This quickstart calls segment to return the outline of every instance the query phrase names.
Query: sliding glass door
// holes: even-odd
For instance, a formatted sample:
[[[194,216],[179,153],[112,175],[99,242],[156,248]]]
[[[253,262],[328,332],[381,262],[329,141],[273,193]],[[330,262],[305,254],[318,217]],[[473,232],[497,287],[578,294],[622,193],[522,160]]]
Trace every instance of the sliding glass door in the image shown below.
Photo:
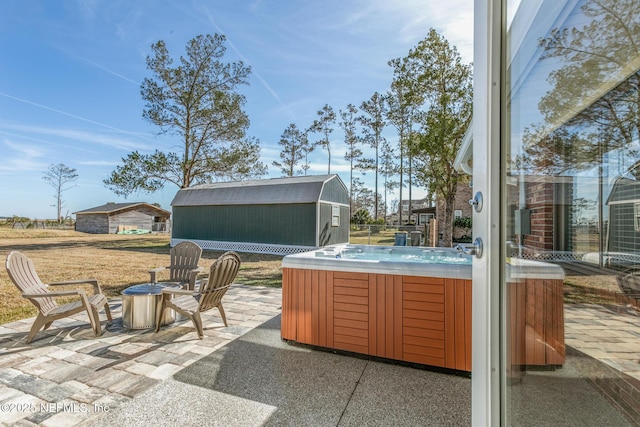
[[[491,243],[474,267],[474,291],[484,294],[474,298],[475,321],[482,322],[487,337],[474,338],[474,397],[474,422],[508,425],[640,425],[640,0],[502,0],[477,3],[476,34],[476,68],[475,96],[482,94],[487,98],[474,104],[474,190],[490,193],[491,199],[474,219],[474,234]],[[490,393],[490,398],[481,397],[482,389]],[[478,111],[483,101],[488,112]]]

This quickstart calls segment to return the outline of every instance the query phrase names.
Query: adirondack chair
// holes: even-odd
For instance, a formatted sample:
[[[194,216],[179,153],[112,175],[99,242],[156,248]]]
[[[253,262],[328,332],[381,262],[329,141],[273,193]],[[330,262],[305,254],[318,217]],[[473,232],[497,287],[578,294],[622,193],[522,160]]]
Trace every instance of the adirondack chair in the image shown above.
[[[191,320],[200,340],[204,337],[200,313],[216,307],[219,311],[224,324],[228,326],[222,303],[222,299],[234,280],[238,272],[240,264],[240,259],[237,253],[231,251],[223,253],[211,266],[208,278],[202,280],[198,289],[194,291],[166,288],[162,290],[162,296],[156,307],[156,319],[161,319],[164,312],[167,308],[173,309]],[[161,322],[156,323],[156,332],[160,330]]]
[[[107,299],[102,293],[97,279],[84,279],[49,283],[45,285],[37,275],[33,262],[25,255],[16,251],[11,251],[7,257],[6,262],[6,267],[9,277],[19,290],[24,298],[26,298],[38,308],[39,312],[26,339],[26,343],[30,343],[41,329],[46,330],[54,321],[86,310],[93,331],[97,337],[102,334],[99,316],[99,310],[103,308],[110,322],[112,318]],[[55,292],[50,292],[49,287],[73,284],[93,284],[93,295],[88,295],[84,289],[67,290]],[[58,305],[55,298],[73,296],[79,296],[79,301]]]
[[[194,289],[197,274],[204,270],[198,265],[202,252],[202,248],[193,242],[187,241],[183,241],[170,249],[170,265],[165,267],[160,267],[150,270],[150,282],[153,284],[157,283],[157,273],[169,269],[169,282],[175,282],[179,283],[184,287],[190,290]]]

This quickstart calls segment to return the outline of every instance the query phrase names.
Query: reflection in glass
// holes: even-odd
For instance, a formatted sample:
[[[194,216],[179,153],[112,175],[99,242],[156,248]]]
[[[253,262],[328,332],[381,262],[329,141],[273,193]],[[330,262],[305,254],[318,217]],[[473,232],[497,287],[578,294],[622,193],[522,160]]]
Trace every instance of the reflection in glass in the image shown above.
[[[505,257],[503,294],[504,314],[504,371],[508,378],[504,412],[509,425],[563,424],[561,416],[577,425],[625,425],[640,422],[640,309],[640,113],[640,1],[624,0],[541,1],[538,10],[523,1],[516,10],[508,10],[514,2],[506,1],[510,25],[507,36],[506,115],[504,149],[506,163],[503,178]]]

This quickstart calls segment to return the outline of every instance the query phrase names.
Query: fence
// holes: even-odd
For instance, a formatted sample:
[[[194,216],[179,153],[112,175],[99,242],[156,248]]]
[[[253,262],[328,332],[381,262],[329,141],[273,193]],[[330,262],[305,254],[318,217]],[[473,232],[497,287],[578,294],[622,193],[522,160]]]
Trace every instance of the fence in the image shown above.
[[[351,224],[350,243],[357,244],[388,245],[394,245],[397,243],[395,234],[399,232],[406,232],[406,245],[413,246],[428,246],[429,240],[424,226],[404,226],[400,227],[374,224]],[[420,232],[419,236],[414,232]]]
[[[11,224],[11,228],[16,229],[43,229],[66,230],[73,230],[75,226],[73,221],[66,220],[61,223],[59,223],[53,220],[33,220],[23,221],[19,220],[17,221],[7,221],[7,224]]]

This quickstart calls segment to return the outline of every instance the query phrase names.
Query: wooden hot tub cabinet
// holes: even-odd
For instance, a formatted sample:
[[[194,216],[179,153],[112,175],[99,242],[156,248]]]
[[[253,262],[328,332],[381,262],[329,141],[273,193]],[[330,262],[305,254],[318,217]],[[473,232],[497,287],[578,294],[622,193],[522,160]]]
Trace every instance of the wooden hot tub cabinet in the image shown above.
[[[471,280],[355,272],[290,268],[283,268],[283,300],[281,333],[283,339],[316,346],[342,350],[384,358],[470,372],[471,368]]]
[[[510,319],[509,327],[511,336],[509,352],[512,366],[560,366],[564,364],[566,353],[564,335],[563,288],[563,280],[559,279],[533,278],[527,278],[508,283],[507,290],[511,309],[508,315]]]
[[[283,300],[281,334],[283,339],[316,346],[462,371],[471,372],[472,294],[472,279],[413,276],[409,275],[356,272],[283,267]],[[509,332],[512,336],[508,350],[511,368],[533,366],[559,366],[565,363],[563,300],[563,273],[559,267],[537,262],[517,261],[518,269],[508,269],[507,297],[510,301]]]

